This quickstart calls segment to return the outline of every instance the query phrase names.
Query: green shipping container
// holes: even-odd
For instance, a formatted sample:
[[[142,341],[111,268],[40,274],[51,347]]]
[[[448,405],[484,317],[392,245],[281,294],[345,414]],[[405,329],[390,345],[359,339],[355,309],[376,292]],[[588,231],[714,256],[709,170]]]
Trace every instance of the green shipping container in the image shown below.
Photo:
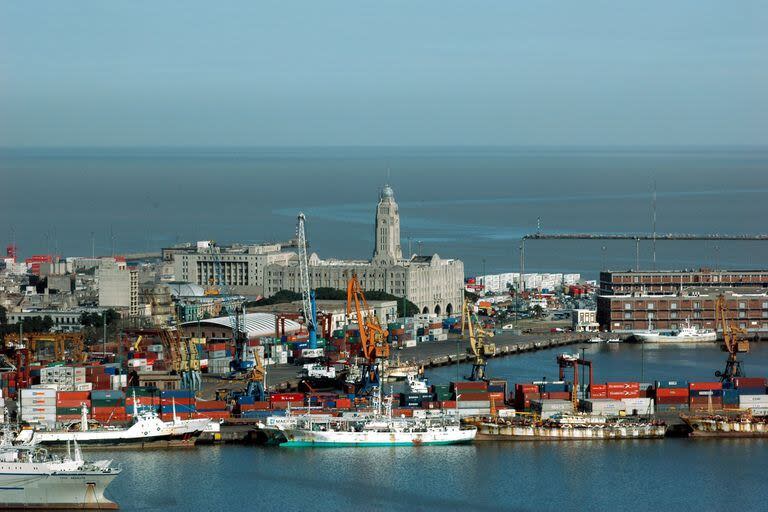
[[[113,407],[124,406],[124,399],[120,399],[114,398],[116,399],[104,399],[92,400],[92,407]]]
[[[59,415],[76,415],[81,414],[81,408],[79,407],[57,407],[56,410],[56,414]]]
[[[128,387],[125,391],[125,396],[131,398],[135,392],[135,397],[149,397],[153,396],[149,389],[144,387]],[[154,397],[155,396],[159,397],[160,393],[160,390],[155,389]]]

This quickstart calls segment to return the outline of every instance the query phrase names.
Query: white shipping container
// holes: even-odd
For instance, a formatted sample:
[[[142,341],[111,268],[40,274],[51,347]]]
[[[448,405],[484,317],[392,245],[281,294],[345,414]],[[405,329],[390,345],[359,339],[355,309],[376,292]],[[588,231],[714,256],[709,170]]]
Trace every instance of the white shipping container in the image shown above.
[[[739,403],[750,404],[764,404],[762,403],[768,404],[768,395],[739,395]]]
[[[571,401],[563,400],[548,399],[546,400],[531,400],[531,408],[536,411],[541,412],[549,411],[558,412],[565,412],[572,411],[573,405]]]
[[[417,341],[415,340],[407,340],[404,342],[404,346],[407,347],[411,348],[417,346]]]
[[[50,405],[28,405],[24,404],[21,409],[22,415],[27,414],[56,414],[56,404]]]
[[[91,391],[92,389],[93,384],[88,382],[84,383],[79,383],[75,385],[75,391]]]
[[[625,405],[627,414],[632,414],[635,410],[639,415],[654,414],[655,410],[653,398],[626,398],[621,400]]]
[[[56,387],[33,387],[29,389],[22,389],[20,395],[21,399],[28,398],[37,397],[35,398],[53,397],[55,400],[56,394]]]

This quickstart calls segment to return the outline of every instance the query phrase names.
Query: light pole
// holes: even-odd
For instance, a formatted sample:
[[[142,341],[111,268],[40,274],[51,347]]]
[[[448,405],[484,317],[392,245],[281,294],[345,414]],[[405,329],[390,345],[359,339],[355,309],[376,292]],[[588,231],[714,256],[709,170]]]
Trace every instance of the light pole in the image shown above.
[[[102,315],[103,323],[103,357],[106,357],[106,340],[107,336],[106,321],[106,311],[103,311]]]

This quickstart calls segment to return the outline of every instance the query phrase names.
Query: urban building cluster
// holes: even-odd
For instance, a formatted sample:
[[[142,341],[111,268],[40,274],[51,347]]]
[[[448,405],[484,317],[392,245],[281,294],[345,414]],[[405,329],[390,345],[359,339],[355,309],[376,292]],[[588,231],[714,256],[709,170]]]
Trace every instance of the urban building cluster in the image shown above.
[[[505,293],[514,289],[537,290],[545,292],[559,288],[575,285],[581,280],[581,275],[577,273],[523,273],[522,283],[520,277],[520,273],[512,272],[506,273],[487,275],[481,275],[474,278],[470,279],[467,285],[468,290],[476,292],[480,291],[486,293]]]
[[[597,301],[598,312],[597,319],[603,331],[626,332],[650,329],[678,329],[687,324],[700,329],[714,329],[718,327],[715,315],[717,297],[725,295],[728,317],[741,328],[754,335],[768,335],[768,270],[715,270],[703,268],[699,270],[601,272]]]

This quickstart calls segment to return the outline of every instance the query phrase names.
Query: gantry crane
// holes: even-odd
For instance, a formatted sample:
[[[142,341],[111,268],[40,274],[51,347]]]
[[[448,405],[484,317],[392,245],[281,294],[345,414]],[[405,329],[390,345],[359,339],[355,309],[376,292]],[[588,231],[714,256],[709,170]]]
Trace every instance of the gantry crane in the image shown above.
[[[361,383],[359,389],[364,392],[380,385],[380,364],[390,356],[390,346],[386,338],[388,334],[387,330],[382,328],[376,316],[371,312],[356,274],[353,274],[348,282],[347,291],[347,306],[346,312],[349,319],[354,311],[359,327],[361,350],[361,354],[364,360]]]
[[[573,386],[571,398],[573,406],[573,412],[576,412],[578,408],[578,398],[579,380],[578,367],[579,365],[588,367],[589,371],[589,388],[591,390],[594,383],[593,378],[593,369],[592,362],[581,358],[577,355],[562,354],[556,357],[559,368],[559,378],[562,382],[565,377],[565,369],[569,367],[573,367]]]
[[[31,354],[38,359],[40,349],[42,344],[47,344],[52,347],[54,359],[58,361],[65,360],[68,350],[69,354],[69,360],[76,364],[85,362],[84,343],[84,339],[82,333],[33,333],[24,333],[21,339],[17,333],[10,333],[6,335],[5,340],[6,348],[10,348],[11,344],[17,348],[21,346],[28,348]]]
[[[311,289],[308,262],[306,238],[305,226],[306,216],[302,213],[298,214],[296,233],[298,241],[298,249],[300,273],[300,279],[302,298],[302,306],[305,324],[307,328],[309,337],[308,344],[308,348],[302,350],[302,359],[314,359],[323,357],[323,349],[319,349],[317,345],[317,309],[314,290]]]
[[[462,323],[461,336],[463,339],[465,330],[467,331],[469,336],[470,346],[467,350],[469,354],[473,355],[475,359],[473,363],[472,372],[466,379],[473,381],[486,379],[486,368],[487,366],[486,357],[495,355],[496,349],[495,344],[485,342],[485,337],[492,337],[492,333],[486,332],[480,325],[479,320],[472,310],[472,302],[466,299],[465,300],[462,307]]]
[[[746,329],[740,327],[728,319],[728,314],[726,297],[722,294],[717,297],[715,308],[716,324],[721,326],[723,337],[722,350],[728,352],[725,369],[723,372],[718,371],[714,373],[723,382],[730,382],[735,378],[744,377],[737,354],[749,352],[749,341],[744,338],[747,333]]]

